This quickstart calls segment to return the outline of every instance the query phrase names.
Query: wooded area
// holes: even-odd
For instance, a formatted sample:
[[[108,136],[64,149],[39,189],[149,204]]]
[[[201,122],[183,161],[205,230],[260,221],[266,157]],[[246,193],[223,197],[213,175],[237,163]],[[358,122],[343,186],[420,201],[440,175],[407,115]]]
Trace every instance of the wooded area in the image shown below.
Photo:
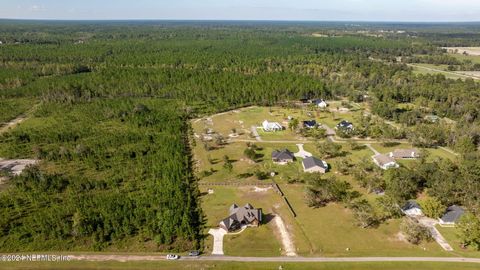
[[[42,160],[38,167],[29,168],[24,175],[13,178],[7,190],[0,192],[0,251],[52,250],[185,250],[199,247],[201,242],[202,218],[188,140],[190,132],[187,119],[253,104],[268,105],[303,98],[348,98],[352,101],[369,101],[373,114],[401,124],[400,131],[392,128],[368,129],[371,118],[366,118],[362,136],[392,138],[409,138],[415,145],[431,147],[451,146],[463,154],[462,164],[447,164],[441,161],[423,166],[409,175],[415,190],[425,189],[444,203],[462,203],[478,215],[480,178],[477,148],[480,143],[480,85],[472,80],[452,80],[440,75],[417,75],[405,64],[396,62],[395,56],[409,57],[413,62],[415,55],[440,52],[435,46],[437,39],[424,33],[419,39],[399,38],[379,38],[354,35],[317,39],[308,34],[313,25],[306,28],[277,25],[195,25],[168,23],[16,23],[0,21],[0,81],[0,124],[9,121],[37,104],[33,116],[17,128],[0,136],[0,158],[34,158]],[[456,124],[425,121],[425,115],[451,118]],[[317,195],[324,182],[316,181],[317,189],[311,189],[312,201],[324,203]],[[338,190],[336,185],[327,188]]]

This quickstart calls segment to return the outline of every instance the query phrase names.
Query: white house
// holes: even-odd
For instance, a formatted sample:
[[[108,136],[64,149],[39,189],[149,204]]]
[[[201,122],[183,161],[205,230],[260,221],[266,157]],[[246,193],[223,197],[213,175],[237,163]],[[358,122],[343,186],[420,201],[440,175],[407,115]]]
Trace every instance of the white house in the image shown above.
[[[393,158],[389,156],[381,154],[377,154],[377,155],[372,156],[374,163],[384,170],[386,170],[392,168],[398,168],[399,166]]]
[[[415,217],[419,216],[423,216],[423,214],[422,210],[420,206],[416,201],[412,200],[410,200],[402,207],[402,211],[406,216]]]
[[[270,122],[266,120],[262,123],[263,130],[266,132],[272,132],[279,131],[283,130],[283,126],[277,122]]]
[[[389,156],[396,159],[412,159],[419,158],[420,156],[420,154],[418,150],[416,149],[395,149],[394,151],[389,153]]]
[[[319,100],[314,100],[315,105],[320,108],[326,108],[328,107],[328,103],[326,101],[322,99],[317,99]]]

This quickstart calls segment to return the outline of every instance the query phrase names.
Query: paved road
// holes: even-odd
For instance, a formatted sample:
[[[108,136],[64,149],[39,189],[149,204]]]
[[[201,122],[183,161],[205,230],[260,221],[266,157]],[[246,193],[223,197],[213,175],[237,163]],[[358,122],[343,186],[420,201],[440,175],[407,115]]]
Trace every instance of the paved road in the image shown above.
[[[222,256],[201,256],[199,257],[181,257],[180,260],[189,261],[223,261],[246,262],[442,262],[475,263],[480,263],[480,258],[448,257],[244,257]],[[105,254],[99,255],[73,255],[69,257],[73,260],[90,261],[118,261],[122,262],[133,261],[156,261],[165,260],[165,256],[161,255],[109,255]]]
[[[333,257],[329,258],[325,257],[240,257],[222,256],[218,257],[209,256],[205,257],[200,257],[195,260],[212,261],[229,261],[252,262],[459,262],[480,263],[480,258],[445,257]],[[187,260],[191,258],[183,258]]]

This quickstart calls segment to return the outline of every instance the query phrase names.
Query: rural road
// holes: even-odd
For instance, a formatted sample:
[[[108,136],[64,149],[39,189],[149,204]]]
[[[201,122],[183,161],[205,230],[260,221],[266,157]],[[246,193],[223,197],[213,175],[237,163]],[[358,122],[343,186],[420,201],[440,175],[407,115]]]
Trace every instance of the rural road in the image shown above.
[[[220,261],[243,262],[447,262],[470,263],[480,263],[480,258],[448,257],[245,257],[223,256],[201,256],[199,257],[181,257],[180,260],[189,261]],[[73,260],[86,261],[117,261],[121,262],[134,261],[158,261],[165,260],[165,256],[161,255],[73,255],[69,257]]]

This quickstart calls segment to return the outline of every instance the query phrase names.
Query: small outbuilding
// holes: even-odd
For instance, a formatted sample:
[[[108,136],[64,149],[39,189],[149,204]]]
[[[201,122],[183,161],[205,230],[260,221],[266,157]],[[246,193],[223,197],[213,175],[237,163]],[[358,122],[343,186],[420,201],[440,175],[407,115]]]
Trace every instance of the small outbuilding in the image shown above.
[[[326,173],[328,170],[328,163],[325,161],[318,159],[314,157],[308,157],[304,159],[303,158],[302,164],[304,171],[304,172],[311,173]]]
[[[315,99],[317,100],[313,100],[312,103],[314,103],[317,107],[322,108],[326,108],[328,107],[328,103],[323,99]]]
[[[463,215],[465,211],[462,207],[455,205],[451,205],[453,206],[448,207],[445,213],[442,217],[439,218],[439,225],[443,227],[454,227]]]
[[[422,216],[423,214],[421,207],[415,200],[410,200],[405,203],[405,204],[401,209],[403,213],[407,216],[413,217]]]

